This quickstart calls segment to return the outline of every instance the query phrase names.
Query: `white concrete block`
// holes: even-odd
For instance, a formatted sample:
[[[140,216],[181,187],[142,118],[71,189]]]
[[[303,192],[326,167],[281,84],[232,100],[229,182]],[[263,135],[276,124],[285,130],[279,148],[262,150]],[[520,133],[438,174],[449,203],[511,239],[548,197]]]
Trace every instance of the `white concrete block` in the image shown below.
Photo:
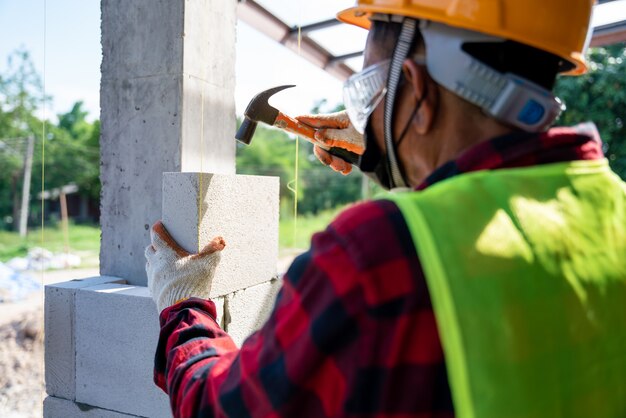
[[[282,280],[278,279],[277,279],[258,285],[227,295],[225,308],[227,312],[227,316],[225,326],[226,330],[238,346],[252,333],[261,327],[267,320],[273,310],[276,297],[282,285]]]
[[[49,395],[75,400],[75,375],[74,314],[75,310],[74,301],[76,289],[107,283],[124,283],[124,280],[118,278],[100,276],[50,285],[45,286],[45,370],[46,390]]]
[[[103,409],[94,407],[89,405],[76,403],[68,400],[49,396],[44,399],[44,407],[43,418],[119,418],[138,417],[135,415],[131,415]]]
[[[174,239],[186,250],[194,253],[203,247],[215,236],[222,236],[226,244],[212,284],[211,298],[218,297],[265,282],[276,276],[276,267],[278,251],[279,179],[275,177],[188,173],[163,173],[163,223]]]
[[[168,397],[153,382],[154,357],[159,333],[158,314],[147,288],[122,285],[103,285],[81,289],[76,295],[76,401],[102,408],[141,416],[158,418],[171,416]]]

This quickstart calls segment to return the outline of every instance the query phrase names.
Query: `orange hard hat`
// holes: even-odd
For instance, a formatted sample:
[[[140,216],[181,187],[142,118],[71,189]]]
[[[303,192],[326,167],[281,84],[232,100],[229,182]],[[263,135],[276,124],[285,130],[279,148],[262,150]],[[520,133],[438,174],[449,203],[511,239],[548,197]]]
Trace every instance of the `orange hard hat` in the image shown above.
[[[371,14],[382,14],[399,15],[424,20],[428,20],[519,42],[556,55],[571,63],[572,67],[566,74],[577,75],[585,73],[587,69],[584,55],[590,39],[590,29],[594,0],[358,0],[356,6],[338,13],[337,17],[340,21],[369,29]]]

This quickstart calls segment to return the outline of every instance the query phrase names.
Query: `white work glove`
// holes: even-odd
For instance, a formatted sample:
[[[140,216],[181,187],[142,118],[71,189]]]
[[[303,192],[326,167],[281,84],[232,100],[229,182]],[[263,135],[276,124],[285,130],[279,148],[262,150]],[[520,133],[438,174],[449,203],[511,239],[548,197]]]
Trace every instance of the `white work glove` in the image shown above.
[[[167,231],[163,224],[159,221],[151,228],[151,245],[146,248],[145,252],[149,291],[157,306],[159,312],[168,307],[180,301],[193,297],[208,299],[212,281],[216,267],[220,259],[220,252],[226,246],[222,237],[215,237],[199,254],[191,254],[179,246]]]
[[[337,113],[314,115],[304,115],[296,117],[298,121],[317,129],[315,135],[315,139],[320,145],[315,145],[314,154],[322,164],[329,166],[335,171],[339,172],[345,175],[349,174],[352,169],[352,165],[340,158],[332,155],[325,150],[334,147],[342,148],[360,155],[364,154],[365,148],[364,136],[357,131],[352,125],[346,112],[342,111]]]

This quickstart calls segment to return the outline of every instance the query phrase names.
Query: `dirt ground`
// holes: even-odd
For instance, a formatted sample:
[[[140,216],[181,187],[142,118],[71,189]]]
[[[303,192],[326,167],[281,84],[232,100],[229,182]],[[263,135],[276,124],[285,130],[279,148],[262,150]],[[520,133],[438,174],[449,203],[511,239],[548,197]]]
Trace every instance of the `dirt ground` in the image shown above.
[[[20,315],[12,319],[1,318],[0,327],[0,417],[9,418],[42,417],[42,403],[44,395],[43,356],[43,312],[42,305],[35,303],[31,309],[21,310]]]
[[[22,300],[12,303],[0,303],[0,418],[21,418],[42,417],[42,402],[45,397],[44,376],[44,345],[43,291],[39,291]],[[97,269],[82,269],[46,272],[43,277],[43,283],[47,284],[94,276],[98,274]]]

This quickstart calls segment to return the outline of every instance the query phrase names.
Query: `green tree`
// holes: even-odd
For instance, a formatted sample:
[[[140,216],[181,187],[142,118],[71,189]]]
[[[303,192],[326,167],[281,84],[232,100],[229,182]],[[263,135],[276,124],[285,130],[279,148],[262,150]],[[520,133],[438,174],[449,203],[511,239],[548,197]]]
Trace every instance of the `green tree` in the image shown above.
[[[50,98],[44,98],[41,80],[27,51],[21,49],[12,53],[7,60],[7,68],[0,76],[0,164],[1,168],[0,173],[0,227],[5,227],[12,222],[17,222],[17,215],[22,187],[23,160],[26,147],[26,138],[40,136],[41,128],[41,121],[34,115],[43,102]]]
[[[245,174],[275,176],[280,177],[280,191],[281,205],[283,214],[289,213],[288,208],[293,204],[294,194],[292,190],[295,177],[295,154],[296,140],[284,132],[276,129],[272,129],[262,126],[258,126],[252,144],[247,146],[238,143],[236,161],[238,174]],[[299,146],[299,173],[306,172],[310,164],[306,148]],[[300,202],[305,198],[305,188],[300,181],[298,197]],[[300,140],[299,145],[303,145],[305,141]]]
[[[43,103],[49,101],[49,97],[43,98],[41,81],[27,52],[20,49],[9,56],[7,70],[0,75],[0,167],[0,227],[6,227],[6,221],[12,218],[16,222],[22,188],[23,158],[27,137],[35,137],[31,190],[31,218],[38,218],[40,214],[40,204],[33,198],[42,187],[41,178],[45,171],[45,181],[44,188],[48,190],[72,183],[79,185],[79,193],[93,199],[98,199],[100,191],[99,172],[99,142],[100,126],[99,122],[89,122],[82,102],[77,102],[69,112],[58,115],[58,124],[45,121],[45,139],[43,135],[44,124],[36,115]],[[46,147],[41,147],[44,140]]]
[[[561,77],[556,88],[556,94],[566,102],[567,109],[561,117],[558,124],[565,125],[571,125],[586,121],[592,121],[597,125],[604,142],[604,150],[612,167],[622,178],[626,179],[626,120],[626,42],[605,47],[591,49],[589,53],[589,71],[586,75],[579,77]]]
[[[99,199],[100,190],[99,171],[99,145],[100,125],[98,121],[92,123],[86,120],[88,113],[83,108],[83,102],[79,101],[75,103],[69,112],[58,115],[58,124],[49,127],[46,141],[45,154],[45,189],[59,188],[70,183],[76,184],[79,188],[79,194],[95,200]],[[33,186],[41,188],[41,150],[37,151],[35,161]]]

